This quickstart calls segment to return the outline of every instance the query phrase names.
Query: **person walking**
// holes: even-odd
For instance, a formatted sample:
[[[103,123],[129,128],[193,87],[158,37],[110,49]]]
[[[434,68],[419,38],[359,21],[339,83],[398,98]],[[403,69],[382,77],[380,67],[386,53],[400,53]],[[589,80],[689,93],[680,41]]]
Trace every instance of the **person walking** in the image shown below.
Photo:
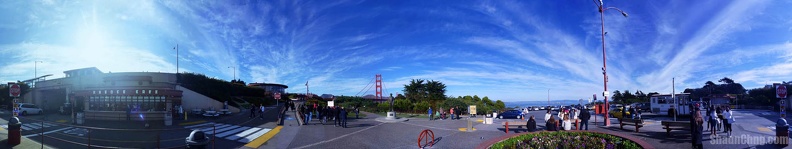
[[[335,126],[337,126],[335,127],[342,126],[341,123],[341,119],[340,115],[341,113],[341,109],[340,107],[336,107],[334,110],[334,118]]]
[[[356,114],[356,119],[359,119],[359,106],[355,106],[354,110]]]
[[[713,109],[711,106],[707,106],[706,109],[705,117],[703,118],[707,123],[707,131],[711,131],[709,130],[712,129],[711,124],[712,123],[714,122],[709,120],[713,118],[710,117],[710,113],[714,110]]]
[[[722,114],[723,113],[723,109],[722,106],[717,106],[716,109],[717,119],[719,123],[718,123],[717,127],[717,131],[721,131],[723,126],[723,120],[724,118]]]
[[[723,112],[723,116],[725,120],[724,121],[724,130],[729,138],[731,137],[732,129],[732,123],[734,123],[734,116],[733,118],[732,113],[730,109],[731,108],[725,107],[725,111]]]
[[[428,109],[428,115],[430,122],[433,118],[433,114],[432,109],[430,106]]]
[[[308,112],[305,106],[303,105],[299,105],[299,108],[300,114],[301,112],[304,117],[303,120],[304,121],[304,125],[308,125],[308,114],[305,112]]]
[[[127,105],[126,113],[127,119],[127,120],[131,120],[131,111],[132,109],[130,105]]]
[[[261,115],[260,113],[259,118],[263,120],[265,110],[265,106],[264,108],[263,103],[260,107],[260,109]]]
[[[578,116],[581,121],[580,128],[579,126],[578,130],[583,130],[584,126],[586,131],[587,129],[588,131],[588,122],[591,116],[589,112],[590,111],[587,111],[583,110],[579,116]]]
[[[636,119],[636,112],[635,108],[631,107],[630,106],[629,110],[631,117],[631,119]]]
[[[557,122],[554,117],[550,117],[547,121],[545,125],[547,131],[558,131]]]
[[[450,116],[450,119],[453,120],[454,120],[454,118],[455,112],[453,107],[451,107],[449,112]]]
[[[526,123],[526,127],[529,132],[537,131],[536,130],[536,123],[535,119],[533,115],[531,115],[529,119]]]
[[[694,112],[692,114],[690,121],[691,128],[692,146],[695,149],[703,149],[703,133],[704,129],[702,125],[704,124],[703,119],[701,114],[699,110],[694,108]]]
[[[716,111],[714,110],[709,112],[708,114],[710,118],[711,124],[712,129],[710,129],[711,136],[713,136],[717,137],[717,126],[719,122]]]
[[[455,109],[458,109],[454,112],[458,112],[456,113],[457,119],[458,120],[459,120],[462,113],[462,110],[460,109],[459,108],[457,105]]]
[[[341,107],[341,114],[340,112],[341,116],[342,124],[341,123],[342,128],[347,128],[347,119],[348,111],[346,111],[344,107]]]

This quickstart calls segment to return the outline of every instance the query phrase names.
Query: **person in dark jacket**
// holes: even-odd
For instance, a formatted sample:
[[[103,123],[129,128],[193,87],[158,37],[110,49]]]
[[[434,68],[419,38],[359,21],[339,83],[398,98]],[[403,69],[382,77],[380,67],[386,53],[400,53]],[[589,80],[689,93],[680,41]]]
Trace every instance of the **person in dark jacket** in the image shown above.
[[[590,111],[584,110],[583,109],[578,117],[581,121],[580,127],[578,127],[578,130],[583,130],[584,126],[586,131],[587,129],[588,131],[588,121],[589,121],[591,116],[589,112]]]
[[[342,121],[341,125],[343,128],[347,128],[347,118],[348,114],[345,108],[343,107],[341,107],[340,113],[341,121]]]
[[[528,130],[530,132],[536,131],[536,126],[537,128],[535,118],[532,114],[526,124],[527,131]]]
[[[694,149],[703,149],[703,130],[704,132],[703,123],[703,118],[698,109],[694,109],[694,111],[692,114],[690,122],[691,127],[692,145]]]
[[[460,118],[461,113],[462,115],[462,110],[457,106],[455,109],[456,119],[459,120]]]
[[[548,121],[547,120],[545,127],[546,125],[546,130],[549,131],[558,131],[558,127],[557,122],[554,117],[550,117]]]
[[[336,127],[339,126],[340,126],[341,122],[340,115],[341,111],[340,107],[335,107],[334,110],[334,122]]]

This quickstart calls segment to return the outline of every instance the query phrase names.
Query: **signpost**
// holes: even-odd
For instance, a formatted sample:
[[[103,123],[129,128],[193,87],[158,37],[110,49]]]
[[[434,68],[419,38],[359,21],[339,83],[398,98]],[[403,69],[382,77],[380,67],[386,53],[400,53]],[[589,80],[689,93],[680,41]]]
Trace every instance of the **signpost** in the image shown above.
[[[780,116],[783,118],[785,118],[785,112],[786,106],[785,101],[787,97],[787,90],[786,86],[782,84],[778,84],[777,86],[776,84],[776,97],[779,98],[779,108]]]
[[[21,93],[21,89],[20,85],[12,82],[10,82],[8,83],[9,89],[9,96],[13,98],[13,115],[14,117],[18,116],[19,108],[18,102],[19,104],[18,97],[19,97]]]
[[[785,85],[777,85],[776,88],[776,97],[779,98],[787,98],[787,89]]]
[[[274,92],[274,97],[276,100],[276,105],[279,105],[279,101],[281,98],[281,94],[277,92],[275,94]]]

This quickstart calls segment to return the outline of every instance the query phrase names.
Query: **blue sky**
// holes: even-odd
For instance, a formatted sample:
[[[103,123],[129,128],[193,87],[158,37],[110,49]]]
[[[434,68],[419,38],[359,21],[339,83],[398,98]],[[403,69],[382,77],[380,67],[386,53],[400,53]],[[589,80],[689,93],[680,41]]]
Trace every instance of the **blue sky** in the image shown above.
[[[304,92],[306,80],[310,83],[311,92],[320,94],[355,95],[373,79],[375,74],[382,73],[386,93],[400,93],[404,84],[413,79],[439,80],[447,85],[447,96],[478,95],[508,101],[546,100],[548,89],[552,99],[586,99],[603,91],[601,35],[600,17],[594,2],[589,0],[533,1],[409,1],[293,1],[289,0],[257,1],[46,1],[3,1],[0,7],[0,31],[3,35],[0,39],[0,81],[26,80],[34,76],[34,61],[39,61],[38,74],[53,74],[57,77],[64,77],[62,71],[87,67],[96,67],[105,72],[127,72],[131,71],[176,72],[176,53],[172,47],[179,45],[179,69],[227,80],[234,78],[233,66],[237,68],[236,76],[247,82],[286,83],[289,92]],[[609,78],[608,89],[671,93],[671,81],[675,76],[677,92],[689,87],[702,87],[705,81],[729,77],[749,88],[759,87],[769,83],[792,80],[792,10],[792,0],[691,1],[622,1],[604,1],[605,7],[617,7],[630,15],[626,18],[616,11],[608,10],[604,14]]]

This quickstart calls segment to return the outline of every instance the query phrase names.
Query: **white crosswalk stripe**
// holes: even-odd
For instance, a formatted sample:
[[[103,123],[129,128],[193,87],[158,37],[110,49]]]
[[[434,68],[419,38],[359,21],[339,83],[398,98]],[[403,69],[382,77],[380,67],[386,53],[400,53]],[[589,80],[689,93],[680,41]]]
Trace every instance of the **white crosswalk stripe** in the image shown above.
[[[216,137],[239,142],[243,143],[247,143],[263,135],[273,129],[255,127],[251,127],[234,125],[218,123],[213,123],[209,122],[211,123],[206,123],[187,126],[184,126],[184,128],[193,129],[197,129],[202,131],[206,134],[214,134]]]
[[[23,123],[21,127],[21,129],[28,131],[30,130],[41,129],[42,127],[43,126],[44,128],[56,126],[55,124],[45,122],[44,125],[43,125],[40,123]]]
[[[240,142],[244,143],[248,143],[252,141],[252,140],[257,138],[268,132],[273,129],[266,129],[266,128],[247,136],[244,138],[237,140]]]

